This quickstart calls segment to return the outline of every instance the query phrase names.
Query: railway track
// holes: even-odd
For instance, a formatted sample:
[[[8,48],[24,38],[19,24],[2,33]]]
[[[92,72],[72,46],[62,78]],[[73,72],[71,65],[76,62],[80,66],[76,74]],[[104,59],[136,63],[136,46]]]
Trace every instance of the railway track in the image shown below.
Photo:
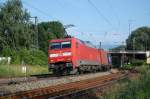
[[[12,85],[24,83],[29,82],[42,80],[47,79],[59,79],[65,77],[77,77],[78,75],[74,75],[60,76],[58,74],[58,76],[51,74],[36,74],[34,75],[30,75],[30,77],[20,77],[12,78],[14,77],[10,78],[1,78],[0,81],[0,86],[8,85]],[[87,74],[91,74],[92,73],[88,73],[84,74],[79,74],[81,75],[79,76],[87,75]]]
[[[30,75],[30,77],[20,77],[12,78],[14,77],[10,78],[1,78],[0,81],[0,86],[9,85],[13,85],[22,83],[36,81],[46,79],[52,78],[50,79],[60,78],[57,76],[55,76],[51,74],[37,74],[35,75]]]
[[[91,89],[99,87],[104,87],[109,85],[117,81],[118,80],[128,77],[128,74],[130,73],[124,72],[118,72],[118,73],[106,75],[107,76],[97,77],[93,78],[79,81],[75,82],[68,83],[64,84],[54,85],[56,86],[51,86],[43,88],[36,89],[32,90],[19,92],[11,94],[5,95],[6,96],[1,96],[0,99],[39,99],[58,98],[72,95],[73,94],[84,92]]]

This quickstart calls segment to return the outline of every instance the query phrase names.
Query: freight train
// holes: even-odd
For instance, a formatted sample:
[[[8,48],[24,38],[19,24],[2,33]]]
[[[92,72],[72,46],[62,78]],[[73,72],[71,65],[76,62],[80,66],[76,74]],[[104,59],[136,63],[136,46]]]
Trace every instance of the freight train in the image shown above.
[[[49,71],[53,71],[54,74],[59,75],[73,74],[77,74],[87,72],[94,72],[103,70],[107,70],[111,68],[110,62],[110,58],[107,52],[108,51],[106,51],[102,49],[98,49],[87,42],[83,41],[73,37],[68,38],[51,40],[49,42],[50,45],[48,51],[49,56],[48,57],[48,62],[49,66],[48,67]]]

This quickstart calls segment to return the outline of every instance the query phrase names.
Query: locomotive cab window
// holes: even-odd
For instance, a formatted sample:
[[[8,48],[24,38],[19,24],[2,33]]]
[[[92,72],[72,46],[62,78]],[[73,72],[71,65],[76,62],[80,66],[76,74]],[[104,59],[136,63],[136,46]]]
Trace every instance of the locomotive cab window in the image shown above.
[[[67,48],[71,48],[71,42],[70,41],[67,41],[63,42],[52,42],[50,45],[50,49],[55,50],[56,49]]]
[[[69,41],[67,42],[62,42],[61,44],[63,49],[64,48],[71,48],[71,42]]]
[[[61,43],[60,42],[56,43],[54,42],[50,44],[50,49],[60,49],[61,47]]]

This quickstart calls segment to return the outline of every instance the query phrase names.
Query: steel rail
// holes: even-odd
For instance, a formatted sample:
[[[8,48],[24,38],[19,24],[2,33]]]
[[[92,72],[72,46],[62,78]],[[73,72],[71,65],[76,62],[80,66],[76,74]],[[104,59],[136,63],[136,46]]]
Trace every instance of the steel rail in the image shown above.
[[[39,98],[38,99],[43,97],[44,98],[51,98],[49,97],[56,98],[62,96],[63,96],[79,92],[90,89],[100,86],[108,85],[106,84],[111,81],[117,80],[126,75],[127,74],[122,74],[121,72],[119,76],[119,72],[118,74],[112,74],[102,77],[98,77],[91,79],[75,82],[64,84],[59,85],[55,86],[51,86],[44,88],[37,89],[33,90],[26,91],[14,93],[15,94],[8,95],[1,97],[0,98],[1,99],[21,99],[19,98],[28,99],[35,99]]]
[[[117,79],[110,81],[107,82],[103,84],[98,84],[98,85],[87,88],[79,90],[78,90],[71,92],[70,92],[56,96],[52,97],[48,97],[51,99],[52,98],[53,99],[60,98],[73,95],[74,94],[81,93],[79,92],[87,93],[88,89],[89,90],[100,88],[100,89],[106,87],[108,87],[108,85],[115,83],[120,80],[124,79],[128,77],[128,74],[123,75],[122,77],[120,77]]]

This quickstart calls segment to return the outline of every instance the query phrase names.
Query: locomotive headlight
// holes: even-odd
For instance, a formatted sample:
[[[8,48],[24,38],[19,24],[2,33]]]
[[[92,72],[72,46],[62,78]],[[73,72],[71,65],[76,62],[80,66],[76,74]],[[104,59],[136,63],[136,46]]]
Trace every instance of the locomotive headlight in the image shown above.
[[[58,57],[58,54],[49,54],[49,57]]]
[[[71,56],[71,52],[65,52],[64,51],[63,56]]]

